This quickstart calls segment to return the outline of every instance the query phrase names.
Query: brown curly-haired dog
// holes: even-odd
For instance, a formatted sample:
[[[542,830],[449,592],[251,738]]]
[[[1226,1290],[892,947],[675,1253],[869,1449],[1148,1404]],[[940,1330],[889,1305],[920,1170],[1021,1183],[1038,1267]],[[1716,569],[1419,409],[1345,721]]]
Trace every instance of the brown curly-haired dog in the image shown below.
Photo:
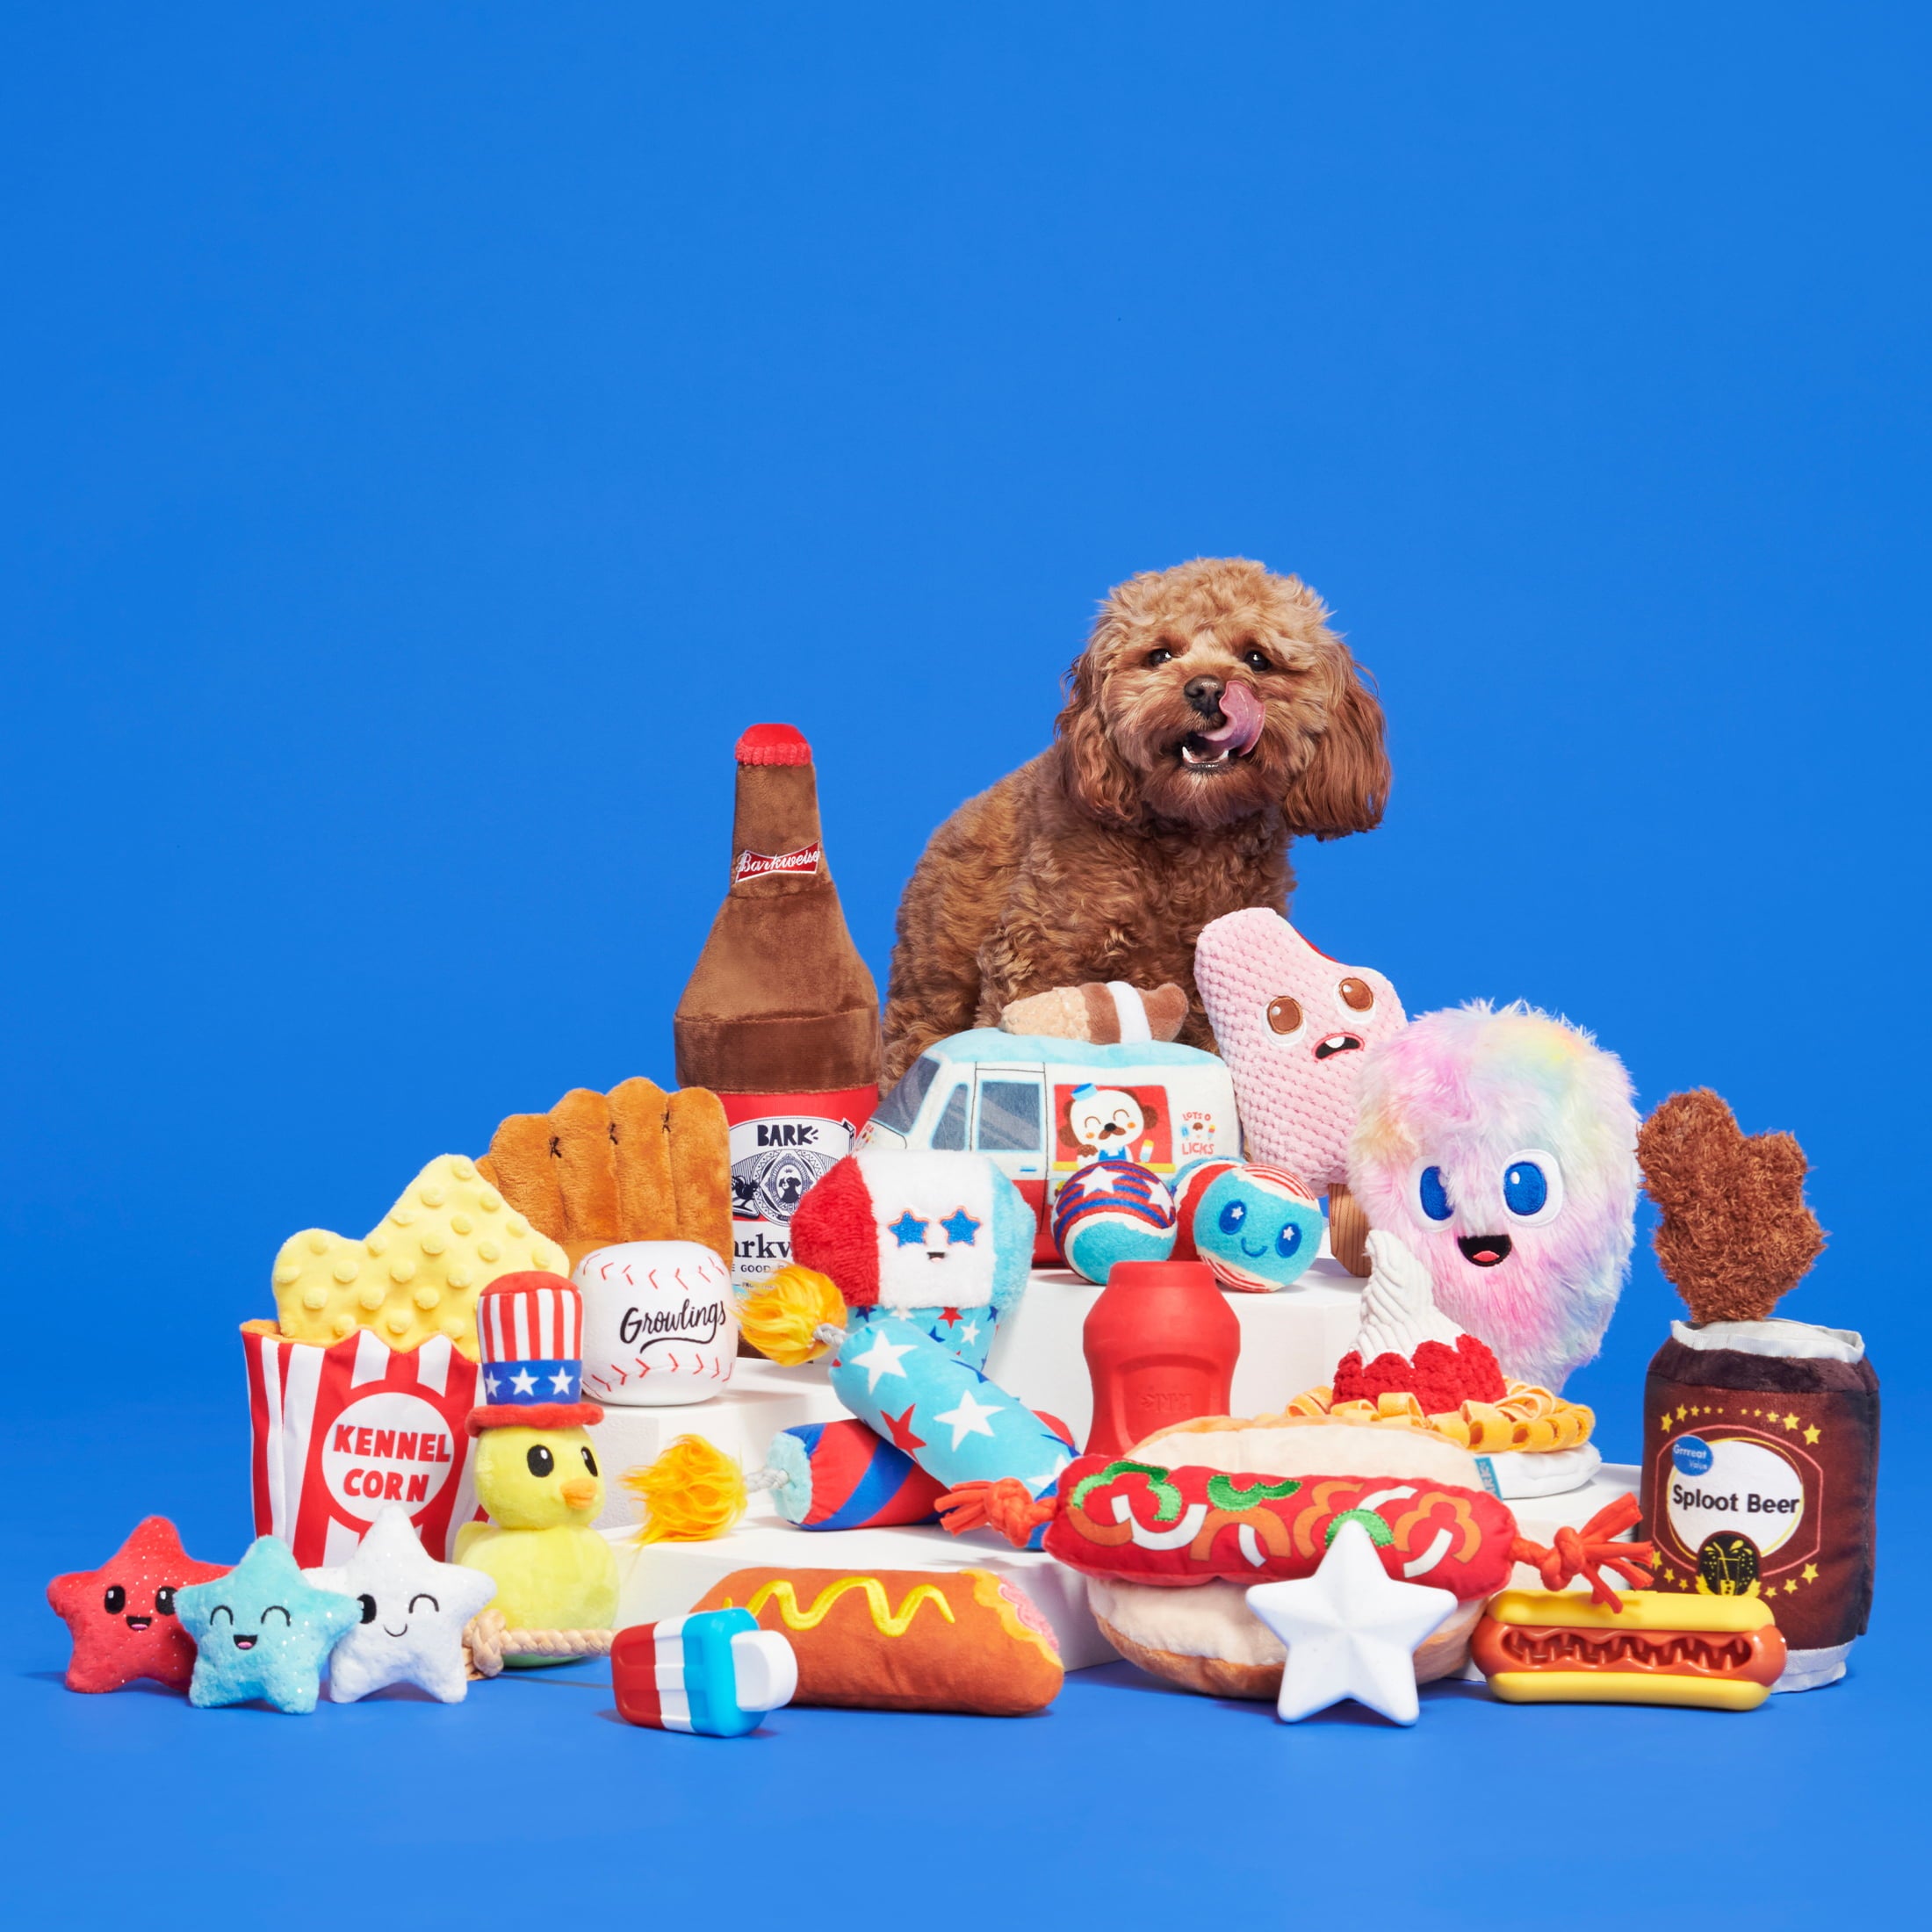
[[[1193,948],[1204,923],[1252,905],[1284,909],[1293,884],[1287,848],[1297,834],[1328,839],[1377,825],[1390,783],[1381,712],[1313,590],[1245,559],[1202,559],[1130,579],[1110,592],[1071,678],[1071,694],[1049,749],[959,809],[933,836],[902,898],[883,1030],[888,1086],[934,1040],[997,1019],[1006,1002],[1058,986],[1118,978],[1148,989],[1171,980],[1190,996],[1183,1042],[1214,1046],[1193,980]]]
[[[1695,1323],[1763,1320],[1806,1273],[1825,1244],[1826,1235],[1803,1198],[1808,1161],[1795,1137],[1782,1131],[1745,1136],[1729,1107],[1719,1095],[1701,1089],[1669,1096],[1639,1130],[1638,1155],[1646,1189],[1662,1214],[1653,1242],[1662,1272],[1680,1293]]]

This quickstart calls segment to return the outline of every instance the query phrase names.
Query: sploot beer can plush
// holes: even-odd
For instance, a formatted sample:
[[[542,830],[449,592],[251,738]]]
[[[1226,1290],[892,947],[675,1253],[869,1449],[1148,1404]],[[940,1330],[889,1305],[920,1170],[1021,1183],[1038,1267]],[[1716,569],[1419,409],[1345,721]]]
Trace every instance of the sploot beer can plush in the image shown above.
[[[761,1280],[790,1261],[789,1223],[804,1193],[845,1155],[876,1103],[881,1064],[876,988],[847,931],[824,852],[811,748],[793,726],[768,723],[750,727],[738,742],[732,883],[674,1017],[679,1082],[709,1088],[722,1099],[730,1128],[734,1281],[740,1287]]]
[[[1757,1597],[1770,1608],[1788,1650],[1777,1690],[1813,1689],[1842,1677],[1852,1643],[1867,1626],[1873,1587],[1879,1386],[1857,1333],[1774,1317],[1776,1301],[1806,1273],[1825,1239],[1802,1194],[1806,1160],[1789,1134],[1744,1136],[1719,1097],[1704,1091],[1673,1096],[1644,1125],[1638,1146],[1647,1188],[1663,1213],[1654,1242],[1660,1263],[1690,1312],[1654,1358],[1647,1378],[1641,1531],[1656,1548],[1656,1590]]]

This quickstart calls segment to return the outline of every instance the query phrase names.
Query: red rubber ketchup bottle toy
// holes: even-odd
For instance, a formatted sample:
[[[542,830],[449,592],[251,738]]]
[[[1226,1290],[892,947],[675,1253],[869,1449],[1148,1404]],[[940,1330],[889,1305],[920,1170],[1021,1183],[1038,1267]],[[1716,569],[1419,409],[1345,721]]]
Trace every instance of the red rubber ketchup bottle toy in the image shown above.
[[[1154,1430],[1196,1417],[1229,1413],[1232,1376],[1240,1349],[1239,1320],[1205,1264],[1197,1262],[1117,1262],[1084,1323],[1083,1344],[1092,1389],[1092,1419],[1085,1453],[1116,1457]]]

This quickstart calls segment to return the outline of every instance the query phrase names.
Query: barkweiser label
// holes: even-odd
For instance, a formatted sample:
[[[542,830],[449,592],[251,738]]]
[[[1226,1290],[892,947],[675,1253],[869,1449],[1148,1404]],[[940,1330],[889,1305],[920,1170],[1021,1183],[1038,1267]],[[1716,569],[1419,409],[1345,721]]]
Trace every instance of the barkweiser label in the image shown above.
[[[789,853],[773,855],[746,850],[738,856],[733,871],[733,883],[770,875],[815,875],[819,869],[822,854],[822,845],[814,843]]]
[[[805,1191],[850,1150],[856,1128],[851,1121],[802,1113],[775,1113],[732,1122],[729,1129],[734,1245],[733,1280],[739,1285],[762,1279],[791,1261],[789,1222]]]

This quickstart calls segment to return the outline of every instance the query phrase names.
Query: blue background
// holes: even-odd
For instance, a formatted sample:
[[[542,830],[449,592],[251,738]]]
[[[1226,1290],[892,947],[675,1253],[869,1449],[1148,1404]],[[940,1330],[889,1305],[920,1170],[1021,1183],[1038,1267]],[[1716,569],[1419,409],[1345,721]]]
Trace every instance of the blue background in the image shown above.
[[[1585,1924],[1714,1908],[1776,1926],[1875,1899],[1914,1855],[1925,1560],[1923,1023],[1928,29],[1907,7],[1543,9],[1301,7],[9,9],[0,32],[4,198],[4,908],[0,1234],[11,1330],[5,1572],[13,1895],[107,1923],[229,1895],[288,1922],[400,1923],[451,1889],[483,1906],[511,1871],[523,1913],[694,1910],[727,1884],[727,1921],[818,1923],[835,1905],[793,1874],[857,1828],[866,1887],[846,1915],[910,1925],[1392,1908],[1433,1924],[1503,1907]],[[197,1554],[232,1557],[249,1532],[239,1320],[270,1310],[269,1260],[298,1226],[366,1227],[431,1154],[482,1149],[501,1115],[669,1064],[669,1012],[725,880],[732,739],[755,718],[792,719],[817,746],[829,846],[854,931],[882,980],[898,889],[939,818],[1041,746],[1096,599],[1129,572],[1237,551],[1311,580],[1381,686],[1397,781],[1381,831],[1299,853],[1298,921],[1328,950],[1386,969],[1414,1012],[1482,994],[1560,1009],[1625,1056],[1646,1106],[1696,1083],[1804,1139],[1831,1249],[1785,1312],[1864,1330],[1891,1402],[1878,1616],[1849,1683],[1737,1722],[1683,1712],[1511,1711],[1444,1690],[1409,1734],[1338,1714],[1296,1730],[1107,1669],[1028,1725],[791,1712],[735,1748],[629,1732],[581,1678],[492,1687],[451,1712],[390,1702],[297,1721],[59,1690],[65,1636],[39,1598],[47,1574],[101,1561],[142,1512],[173,1514]],[[1675,1306],[1644,1251],[1602,1359],[1575,1380],[1613,1455],[1635,1451],[1641,1372]]]

